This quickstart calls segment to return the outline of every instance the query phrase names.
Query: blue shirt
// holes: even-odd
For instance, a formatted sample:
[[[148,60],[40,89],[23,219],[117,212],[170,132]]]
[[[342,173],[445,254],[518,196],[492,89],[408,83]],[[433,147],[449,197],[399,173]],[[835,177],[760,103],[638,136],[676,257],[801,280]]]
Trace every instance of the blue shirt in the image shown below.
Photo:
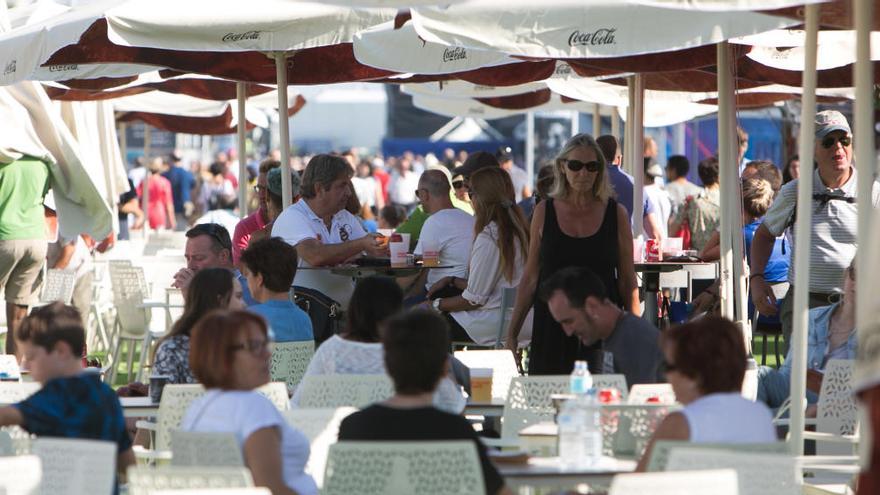
[[[831,316],[840,303],[836,303],[831,305],[818,307],[810,309],[807,341],[807,369],[812,369],[820,371],[824,370],[828,358],[832,350],[829,346],[828,333]],[[857,348],[857,337],[856,332],[852,332],[843,347],[845,348],[845,359],[855,359]],[[790,349],[782,366],[778,371],[790,379],[792,368],[792,355],[793,349]]]
[[[608,165],[606,169],[609,181],[617,197],[617,201],[625,207],[630,218],[632,218],[633,212],[633,197],[634,181],[633,177],[622,170],[621,167],[614,165]],[[643,193],[643,217],[653,212],[653,208],[651,204],[648,200],[647,195]]]
[[[249,289],[246,277],[238,270],[236,269],[233,273],[235,277],[239,282],[242,288],[242,298],[246,306],[250,307],[259,304],[253,297]]]
[[[768,282],[786,282],[789,268],[791,248],[783,249],[785,241],[784,236],[776,237],[771,254],[764,271],[764,279]],[[751,261],[750,254],[752,241],[756,231],[762,222],[763,218],[759,218],[743,227],[745,250],[747,260],[750,266]]]
[[[23,429],[38,436],[59,437],[110,441],[116,443],[120,454],[131,448],[132,442],[126,429],[121,405],[115,392],[100,380],[100,375],[92,373],[83,373],[76,376],[52,379],[38,391],[23,401],[14,405],[24,417]]]
[[[269,300],[252,306],[247,309],[264,317],[269,325],[271,339],[278,342],[305,341],[314,339],[312,324],[308,314],[288,300]]]
[[[170,170],[162,174],[171,184],[174,209],[176,213],[184,213],[184,203],[189,202],[191,191],[195,184],[195,181],[192,173],[178,166],[171,166]]]

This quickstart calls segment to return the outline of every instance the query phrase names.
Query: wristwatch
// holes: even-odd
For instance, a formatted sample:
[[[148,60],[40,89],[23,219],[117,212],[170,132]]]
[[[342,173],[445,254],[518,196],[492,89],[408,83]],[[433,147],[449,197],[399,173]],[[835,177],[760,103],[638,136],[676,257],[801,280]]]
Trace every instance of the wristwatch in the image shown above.
[[[433,309],[439,312],[441,311],[440,306],[441,298],[438,298],[433,300],[432,305]]]

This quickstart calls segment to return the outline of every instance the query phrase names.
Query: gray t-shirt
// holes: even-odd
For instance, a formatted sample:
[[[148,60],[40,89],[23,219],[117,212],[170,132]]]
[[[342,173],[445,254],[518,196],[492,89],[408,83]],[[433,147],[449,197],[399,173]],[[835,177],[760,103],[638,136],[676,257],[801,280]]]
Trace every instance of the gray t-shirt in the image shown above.
[[[664,358],[658,344],[659,332],[651,323],[628,312],[624,312],[618,320],[613,332],[603,343],[603,350],[605,354],[605,361],[603,365],[603,373],[622,373],[625,377],[628,385],[658,383],[665,382],[661,364]]]
[[[516,202],[520,202],[523,198],[522,194],[523,188],[529,185],[529,180],[528,173],[524,170],[515,165],[514,164],[508,172],[511,178],[515,192]]]
[[[670,182],[665,185],[665,189],[671,199],[672,205],[672,214],[674,215],[684,202],[688,196],[692,196],[696,197],[701,192],[702,188],[688,181],[683,182],[685,183]]]

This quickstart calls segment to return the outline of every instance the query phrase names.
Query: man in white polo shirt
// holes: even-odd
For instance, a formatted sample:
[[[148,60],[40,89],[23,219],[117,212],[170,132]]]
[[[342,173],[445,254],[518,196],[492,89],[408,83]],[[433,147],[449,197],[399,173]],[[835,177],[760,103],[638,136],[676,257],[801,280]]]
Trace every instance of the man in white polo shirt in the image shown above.
[[[831,295],[842,293],[844,272],[856,254],[857,209],[856,200],[858,175],[852,164],[852,132],[846,119],[839,111],[827,110],[815,114],[815,160],[818,166],[813,175],[812,230],[810,248],[809,307],[829,306]],[[788,279],[792,286],[781,304],[780,313],[785,341],[785,355],[788,351],[792,329],[793,287],[796,279],[793,247],[796,241],[793,227],[796,209],[798,180],[796,179],[783,186],[754,236],[751,250],[750,283],[753,302],[761,314],[770,315],[777,314],[776,301],[770,286],[762,277],[776,238],[786,232],[792,251]],[[875,180],[872,190],[872,203],[875,209],[880,199],[880,186]]]
[[[310,160],[303,174],[301,188],[302,199],[284,210],[274,222],[272,236],[280,237],[288,243],[296,247],[300,268],[331,266],[342,263],[365,252],[373,257],[387,255],[387,248],[383,246],[377,234],[367,234],[357,217],[346,210],[345,206],[351,195],[352,168],[342,157],[320,154]],[[326,270],[297,270],[294,286],[316,290],[346,308],[353,290],[353,284],[350,278],[334,275]]]

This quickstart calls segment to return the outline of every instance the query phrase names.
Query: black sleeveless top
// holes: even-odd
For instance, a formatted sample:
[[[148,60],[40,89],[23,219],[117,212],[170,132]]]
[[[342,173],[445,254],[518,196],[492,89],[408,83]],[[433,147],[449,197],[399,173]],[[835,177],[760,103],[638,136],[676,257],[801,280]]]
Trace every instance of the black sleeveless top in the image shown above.
[[[563,268],[574,266],[590,268],[604,283],[609,299],[618,305],[622,303],[617,284],[619,255],[617,213],[617,202],[613,199],[608,200],[602,222],[596,233],[587,237],[571,237],[562,232],[558,220],[553,199],[547,199],[545,217],[540,248],[538,287],[555,272]],[[566,336],[561,327],[553,318],[546,304],[539,299],[537,290],[534,301],[534,320],[529,365],[529,374],[570,374],[575,360],[586,359],[592,372],[601,371],[601,343],[588,347],[582,345],[577,336]]]

